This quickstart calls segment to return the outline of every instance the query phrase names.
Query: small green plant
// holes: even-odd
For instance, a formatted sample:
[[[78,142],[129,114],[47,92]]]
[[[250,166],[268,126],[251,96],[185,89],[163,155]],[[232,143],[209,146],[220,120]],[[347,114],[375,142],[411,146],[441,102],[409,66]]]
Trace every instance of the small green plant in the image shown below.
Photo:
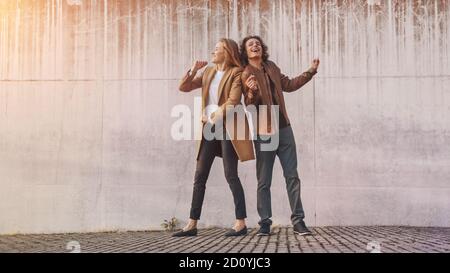
[[[169,220],[164,220],[164,221],[161,225],[162,229],[163,227],[165,231],[173,231],[177,228],[178,224],[178,219],[177,219],[174,217]]]

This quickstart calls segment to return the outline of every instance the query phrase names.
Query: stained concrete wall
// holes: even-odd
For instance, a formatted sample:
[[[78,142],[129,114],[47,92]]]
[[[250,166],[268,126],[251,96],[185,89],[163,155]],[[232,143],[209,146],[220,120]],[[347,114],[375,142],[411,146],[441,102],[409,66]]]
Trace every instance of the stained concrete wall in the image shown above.
[[[88,231],[157,229],[162,221],[173,216],[185,220],[188,216],[195,163],[195,146],[193,141],[174,141],[170,136],[170,126],[176,119],[170,116],[172,107],[179,104],[194,105],[194,97],[200,93],[182,94],[177,91],[177,81],[195,58],[206,59],[218,38],[225,36],[239,40],[247,34],[259,34],[267,41],[272,59],[289,75],[293,76],[308,68],[313,57],[320,57],[322,63],[318,77],[300,91],[286,96],[298,148],[303,199],[308,225],[393,225],[450,226],[450,1],[380,1],[220,0],[149,1],[141,0],[9,0],[0,2],[0,233],[77,232]],[[225,181],[220,160],[216,160],[208,183],[202,222],[204,226],[230,226],[234,218],[231,194]],[[272,191],[274,218],[276,224],[289,224],[289,207],[280,165],[276,163]],[[240,164],[240,174],[246,193],[250,226],[257,223],[255,162]]]

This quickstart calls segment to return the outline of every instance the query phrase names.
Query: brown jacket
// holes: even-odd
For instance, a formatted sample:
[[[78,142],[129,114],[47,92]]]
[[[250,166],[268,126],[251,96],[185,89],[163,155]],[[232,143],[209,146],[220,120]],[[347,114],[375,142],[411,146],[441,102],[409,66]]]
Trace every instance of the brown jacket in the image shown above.
[[[297,90],[310,81],[317,72],[316,70],[311,69],[292,79],[282,74],[280,69],[276,64],[271,61],[268,61],[263,63],[264,70],[266,71],[275,89],[275,101],[278,103],[280,112],[285,118],[288,124],[290,124],[286,109],[283,92],[292,92]],[[250,75],[255,75],[259,88],[257,94],[250,99],[248,95],[250,91],[247,86],[243,84],[244,96],[246,105],[254,105],[257,107],[260,105],[265,105],[269,106],[273,105],[271,91],[265,79],[264,72],[250,65],[247,65],[242,74],[242,82],[245,83]],[[259,120],[258,133],[264,135],[274,133],[270,120],[270,118],[266,119]]]
[[[213,121],[215,122],[223,118],[226,130],[230,136],[234,148],[240,161],[245,161],[255,159],[253,147],[253,144],[249,136],[249,128],[246,116],[244,124],[246,135],[244,139],[237,139],[236,134],[238,131],[238,122],[226,122],[227,106],[235,106],[241,104],[242,90],[241,76],[242,72],[242,68],[234,67],[226,70],[220,83],[218,88],[219,108],[214,114]],[[208,98],[210,85],[217,71],[214,67],[207,67],[202,74],[198,76],[190,74],[189,72],[184,76],[180,83],[179,90],[183,92],[189,92],[202,87],[202,114],[205,110]],[[197,161],[201,145],[201,141],[198,142],[197,157]]]

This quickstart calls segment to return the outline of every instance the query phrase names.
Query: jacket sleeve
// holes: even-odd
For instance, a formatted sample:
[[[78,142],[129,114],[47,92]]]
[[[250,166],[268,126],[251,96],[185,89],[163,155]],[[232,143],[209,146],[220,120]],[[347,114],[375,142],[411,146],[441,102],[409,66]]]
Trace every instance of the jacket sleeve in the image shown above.
[[[311,69],[292,79],[285,75],[280,72],[281,84],[282,90],[286,92],[292,92],[297,90],[310,81],[317,72],[317,70],[311,68]]]
[[[197,72],[196,74],[190,73],[191,71],[190,69],[185,75],[180,82],[179,89],[182,92],[190,92],[198,88],[202,88],[202,80],[204,72],[202,73],[198,76],[196,76]]]

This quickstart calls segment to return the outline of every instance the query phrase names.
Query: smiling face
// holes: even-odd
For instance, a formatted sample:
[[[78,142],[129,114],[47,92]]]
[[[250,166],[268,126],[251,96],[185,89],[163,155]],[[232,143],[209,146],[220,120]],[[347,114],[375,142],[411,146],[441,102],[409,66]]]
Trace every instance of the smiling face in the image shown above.
[[[246,49],[246,52],[249,59],[262,58],[263,54],[263,51],[261,43],[258,39],[254,38],[252,38],[247,41],[245,45]]]
[[[212,63],[216,64],[220,64],[224,62],[225,62],[226,57],[225,53],[226,54],[225,50],[224,45],[222,42],[218,42],[215,47],[215,49],[213,53],[212,54]]]

